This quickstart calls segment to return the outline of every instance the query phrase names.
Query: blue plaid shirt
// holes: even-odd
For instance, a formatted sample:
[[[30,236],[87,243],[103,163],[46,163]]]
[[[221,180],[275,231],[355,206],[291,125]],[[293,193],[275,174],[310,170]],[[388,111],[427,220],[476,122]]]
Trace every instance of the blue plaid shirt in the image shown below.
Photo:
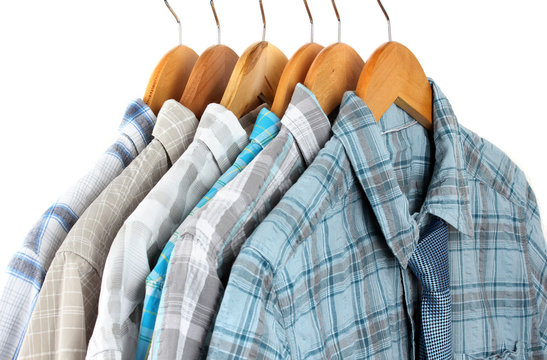
[[[120,127],[120,136],[101,157],[90,171],[62,195],[41,217],[25,238],[23,248],[15,254],[8,266],[8,277],[0,299],[0,359],[16,359],[24,336],[47,271],[58,249],[72,227],[86,209],[102,191],[145,147],[152,139],[152,130],[157,118],[142,100],[138,99],[131,102],[127,108]]]
[[[407,265],[417,246],[420,231],[435,215],[447,222],[452,306],[453,348],[455,358],[547,358],[547,254],[535,197],[524,175],[508,157],[490,143],[459,125],[448,101],[436,85],[432,83],[434,98],[434,133],[430,133],[394,104],[377,124],[367,106],[353,93],[346,93],[333,131],[334,135],[296,184],[287,193],[243,247],[232,269],[215,325],[208,354],[210,359],[288,359],[359,358],[390,359],[415,358],[419,336],[420,284]]]
[[[252,132],[249,138],[250,142],[236,159],[233,165],[218,179],[214,185],[200,201],[190,215],[192,215],[198,209],[202,207],[211,199],[216,195],[216,193],[237,176],[264,148],[278,134],[280,127],[280,119],[272,112],[268,108],[263,108],[260,112],[258,116]]]

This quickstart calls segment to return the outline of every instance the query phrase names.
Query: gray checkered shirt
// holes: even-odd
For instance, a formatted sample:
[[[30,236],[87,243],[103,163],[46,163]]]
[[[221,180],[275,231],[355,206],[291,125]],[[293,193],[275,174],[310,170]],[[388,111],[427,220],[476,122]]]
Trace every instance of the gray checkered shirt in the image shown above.
[[[215,197],[182,224],[178,231],[180,238],[176,244],[170,261],[166,283],[164,287],[150,353],[152,359],[189,359],[198,358],[202,348],[206,347],[206,338],[221,300],[223,288],[229,274],[229,269],[241,246],[254,229],[283,195],[295,182],[332,134],[330,123],[312,94],[303,85],[298,84],[282,122],[280,133],[238,176],[217,193]]]

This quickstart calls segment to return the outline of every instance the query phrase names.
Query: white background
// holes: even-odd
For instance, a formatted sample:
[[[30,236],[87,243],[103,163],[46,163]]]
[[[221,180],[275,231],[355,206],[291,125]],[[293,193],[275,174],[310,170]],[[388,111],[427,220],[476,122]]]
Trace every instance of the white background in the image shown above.
[[[0,106],[2,139],[0,143],[0,267],[2,275],[9,258],[21,244],[26,232],[57,197],[91,167],[97,158],[117,136],[116,131],[128,101],[143,96],[149,77],[160,58],[178,42],[177,25],[161,0],[105,0],[83,1],[53,0],[0,1]],[[383,0],[392,20],[393,38],[409,47],[420,61],[427,75],[434,78],[450,100],[461,123],[503,149],[526,173],[543,210],[547,209],[547,136],[546,132],[547,36],[547,3],[543,1],[495,1]],[[387,26],[375,0],[361,1],[338,0],[337,4],[342,18],[342,40],[352,46],[366,60],[375,48],[387,40]],[[266,38],[290,56],[309,40],[309,25],[303,2],[299,0],[264,0],[268,25]],[[262,32],[258,0],[217,0],[215,4],[221,21],[223,42],[240,54],[253,42],[260,40]],[[199,53],[216,42],[216,29],[208,0],[170,1],[183,23],[183,42]],[[337,41],[337,24],[329,0],[308,0],[315,19],[315,41],[325,46]]]

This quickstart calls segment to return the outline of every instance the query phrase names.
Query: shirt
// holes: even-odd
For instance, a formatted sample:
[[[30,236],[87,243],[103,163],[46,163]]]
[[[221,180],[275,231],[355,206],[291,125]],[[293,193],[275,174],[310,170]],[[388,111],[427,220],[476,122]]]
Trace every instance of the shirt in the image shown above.
[[[142,282],[138,287],[140,293],[145,292],[144,309],[142,317],[137,349],[137,359],[145,359],[148,353],[156,319],[157,308],[163,284],[163,279],[172,244],[171,242],[165,244],[169,236],[173,234],[173,227],[178,227],[184,218],[213,185],[223,172],[227,170],[237,156],[249,142],[248,135],[263,105],[243,117],[238,121],[234,114],[223,106],[218,104],[210,104],[203,115],[194,142],[184,156],[181,172],[176,176],[183,176],[178,196],[174,201],[185,203],[185,208],[177,223],[167,231],[167,237],[152,245],[153,251],[147,251],[156,254],[151,259],[159,259],[151,273],[148,267]],[[128,357],[134,357],[133,350],[128,349]],[[163,246],[163,250],[159,258],[156,255]]]
[[[190,359],[199,357],[201,351],[207,349],[207,335],[213,323],[229,273],[229,269],[241,246],[272,207],[276,205],[285,191],[291,187],[331,135],[330,123],[314,96],[300,83],[296,88],[282,122],[281,132],[253,161],[241,174],[223,189],[205,206],[192,217],[188,218],[179,229],[180,238],[177,242],[169,265],[166,282],[162,295],[152,348],[152,358],[173,359]]]
[[[119,129],[120,134],[118,138],[97,161],[92,169],[57,199],[55,203],[47,209],[26,236],[21,250],[15,253],[8,266],[6,283],[0,298],[0,360],[17,358],[21,343],[46,273],[56,252],[70,230],[85,210],[111,181],[137,156],[152,139],[152,130],[157,118],[142,100],[138,99],[131,102],[128,106]]]
[[[88,348],[87,359],[134,359],[137,345],[138,334],[145,291],[145,280],[150,271],[150,263],[154,262],[168,239],[198,201],[247,142],[247,134],[233,114],[218,105],[210,105],[199,123],[190,110],[185,109],[187,116],[197,130],[193,140],[188,148],[144,199],[127,219],[114,240],[106,262],[101,288],[97,321]]]
[[[96,318],[99,292],[104,265],[111,244],[123,222],[166,171],[172,162],[178,158],[188,145],[194,132],[194,122],[185,120],[183,111],[180,104],[173,100],[165,103],[158,115],[158,119],[153,131],[154,138],[135,160],[115,179],[106,188],[88,208],[72,229],[58,251],[47,274],[22,345],[20,359],[66,358],[83,359],[86,353],[87,346]]]
[[[333,127],[334,135],[312,164],[258,228],[242,249],[233,267],[216,322],[208,355],[212,359],[238,358],[285,359],[361,358],[386,359],[416,358],[419,335],[420,285],[407,264],[416,247],[420,230],[435,216],[447,222],[452,306],[453,347],[455,359],[500,358],[546,358],[547,312],[546,250],[535,197],[524,175],[508,157],[490,143],[458,124],[450,103],[433,82],[433,131],[432,135],[394,104],[377,123],[368,107],[353,93],[345,94],[338,119]]]
[[[262,150],[279,132],[280,120],[274,113],[264,107],[259,114],[256,121],[252,132],[249,138],[250,142],[238,156],[232,166],[217,180],[213,186],[199,202],[195,208],[201,208],[216,195],[216,193],[237,176]]]

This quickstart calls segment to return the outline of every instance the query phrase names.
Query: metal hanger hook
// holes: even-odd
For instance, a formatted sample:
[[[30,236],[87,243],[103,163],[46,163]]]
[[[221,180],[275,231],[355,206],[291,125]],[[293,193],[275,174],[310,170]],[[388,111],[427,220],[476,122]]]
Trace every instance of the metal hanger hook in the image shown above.
[[[213,13],[216,23],[217,27],[218,39],[218,43],[220,46],[221,42],[221,30],[219,21],[214,4],[214,0],[210,0],[210,3]]]
[[[334,0],[332,0],[332,4],[334,9],[334,11],[338,21],[338,41],[340,44],[341,40],[341,21],[339,13],[336,5]]]
[[[169,4],[167,0],[164,0],[164,2],[167,7],[175,18],[178,25],[179,31],[179,45],[182,45],[182,28],[181,23],[177,15],[174,11]]]
[[[263,6],[263,4],[262,0],[259,0],[259,2],[262,18],[263,26],[263,30],[262,41],[265,41],[266,31],[266,21],[265,14]]]
[[[388,38],[391,43],[392,40],[391,25],[389,16],[386,11],[380,0],[377,0],[378,3],[380,7],[386,18],[388,26]]]
[[[310,42],[313,43],[314,41],[314,24],[313,19],[307,0],[304,0],[304,3],[309,17],[311,28],[311,33]]]

